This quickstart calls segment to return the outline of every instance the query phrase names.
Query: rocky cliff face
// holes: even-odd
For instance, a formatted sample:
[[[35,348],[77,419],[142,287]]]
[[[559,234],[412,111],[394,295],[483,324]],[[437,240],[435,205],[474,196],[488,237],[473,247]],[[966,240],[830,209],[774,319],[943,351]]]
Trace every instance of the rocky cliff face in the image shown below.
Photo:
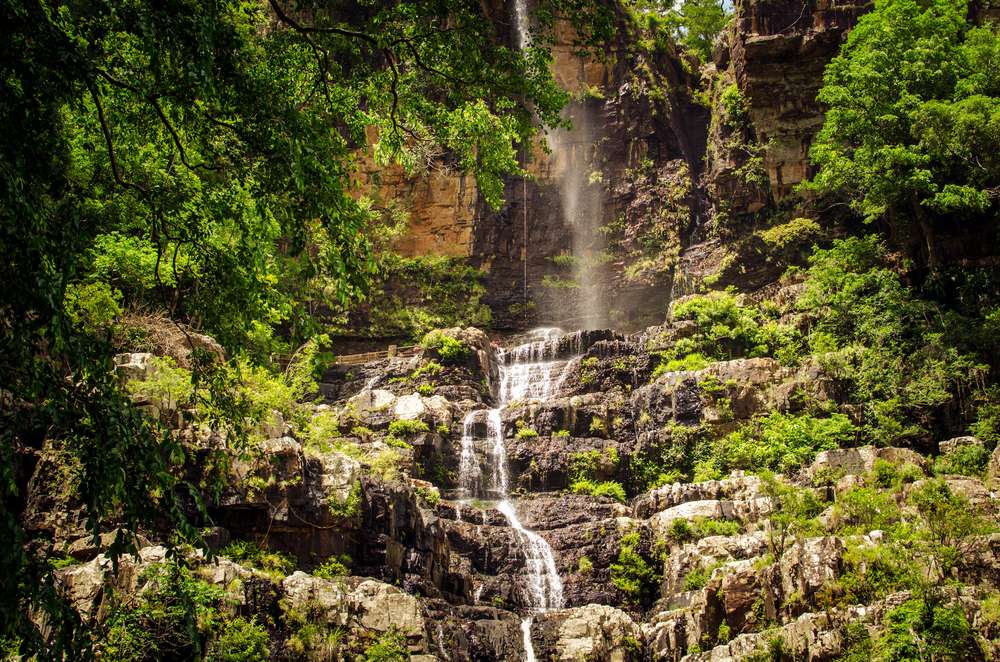
[[[226,492],[209,505],[215,525],[205,538],[224,557],[208,562],[205,551],[185,551],[194,577],[224,592],[229,610],[265,625],[272,659],[356,659],[387,636],[403,645],[411,660],[525,660],[528,640],[537,660],[738,660],[779,647],[795,659],[832,660],[851,649],[860,624],[878,635],[884,616],[914,597],[905,590],[858,594],[850,579],[892,548],[872,521],[925,521],[912,496],[928,483],[929,462],[911,449],[867,447],[821,451],[811,463],[776,480],[741,473],[685,481],[655,475],[678,453],[698,455],[698,439],[714,439],[767,412],[835,411],[841,404],[836,380],[814,363],[788,368],[769,358],[725,360],[698,370],[656,371],[655,347],[690,334],[690,322],[677,322],[628,336],[605,330],[548,337],[517,350],[499,351],[476,329],[447,330],[467,351],[447,360],[433,352],[371,363],[325,387],[330,396],[312,410],[313,419],[337,422],[300,439],[278,417],[262,430],[264,438],[249,458],[235,458]],[[169,532],[148,531],[149,545],[115,571],[74,518],[75,504],[52,505],[61,493],[42,460],[26,511],[35,533],[43,532],[74,559],[60,574],[62,590],[83,617],[98,623],[121,595],[146,594],[167,560],[157,543]],[[921,568],[930,582],[965,583],[946,597],[971,622],[983,622],[982,600],[1000,586],[996,529],[1000,515],[989,488],[997,472],[994,466],[985,479],[947,475],[942,482],[982,524],[957,542],[963,557],[947,570],[930,562]],[[550,548],[562,595],[560,608],[533,612],[532,588],[541,571],[495,493],[478,500],[462,489],[465,451],[484,475],[496,471],[496,444],[503,445],[508,494],[520,525]],[[233,557],[237,539],[290,555],[290,566],[275,570],[252,555]],[[785,529],[795,498],[814,504],[804,529]],[[944,456],[982,443],[964,436],[939,444]],[[194,425],[182,424],[194,445],[214,443]],[[517,370],[525,393],[503,396]],[[332,652],[316,643],[334,632],[340,643]],[[865,511],[861,495],[887,511]]]

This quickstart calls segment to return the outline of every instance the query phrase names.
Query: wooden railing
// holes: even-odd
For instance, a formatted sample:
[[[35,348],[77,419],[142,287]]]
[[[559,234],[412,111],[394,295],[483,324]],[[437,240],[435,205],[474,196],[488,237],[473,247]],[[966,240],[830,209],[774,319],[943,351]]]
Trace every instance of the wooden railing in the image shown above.
[[[357,354],[339,355],[335,357],[334,363],[340,365],[358,365],[386,358],[390,358],[398,356],[412,356],[420,352],[421,348],[417,346],[398,347],[394,345],[390,345],[386,350],[382,350]]]

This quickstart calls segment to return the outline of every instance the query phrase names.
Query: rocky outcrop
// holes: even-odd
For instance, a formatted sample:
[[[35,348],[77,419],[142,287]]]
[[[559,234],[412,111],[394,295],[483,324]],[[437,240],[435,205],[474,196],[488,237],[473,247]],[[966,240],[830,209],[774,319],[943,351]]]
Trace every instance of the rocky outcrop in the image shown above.
[[[805,4],[788,0],[739,0],[735,5],[736,19],[733,30],[728,36],[729,53],[720,54],[721,60],[729,60],[740,89],[748,101],[750,118],[759,143],[768,146],[763,155],[765,169],[773,198],[780,200],[809,175],[808,150],[823,121],[823,110],[815,98],[822,84],[824,67],[837,53],[849,30],[870,6],[867,2],[832,3],[822,0]]]

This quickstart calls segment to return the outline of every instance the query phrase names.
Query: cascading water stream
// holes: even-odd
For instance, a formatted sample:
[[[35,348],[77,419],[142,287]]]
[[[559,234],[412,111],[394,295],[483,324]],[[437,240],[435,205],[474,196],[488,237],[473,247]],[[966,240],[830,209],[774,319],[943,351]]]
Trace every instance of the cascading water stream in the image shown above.
[[[503,408],[516,400],[535,399],[544,400],[558,393],[559,387],[579,357],[559,358],[559,329],[545,328],[532,332],[531,341],[498,354],[500,376],[496,408],[469,412],[464,421],[459,468],[459,486],[463,499],[484,498],[495,500],[497,510],[504,516],[516,535],[525,556],[527,575],[525,598],[530,609],[535,612],[561,608],[563,604],[563,587],[551,547],[540,535],[524,527],[509,496],[510,482],[502,417]],[[532,619],[529,615],[522,623],[522,629],[526,660],[534,662],[535,658],[530,633]],[[476,451],[476,427],[484,422],[486,429],[484,471]],[[579,355],[580,347],[563,340],[563,354]],[[579,335],[571,339],[579,343]]]

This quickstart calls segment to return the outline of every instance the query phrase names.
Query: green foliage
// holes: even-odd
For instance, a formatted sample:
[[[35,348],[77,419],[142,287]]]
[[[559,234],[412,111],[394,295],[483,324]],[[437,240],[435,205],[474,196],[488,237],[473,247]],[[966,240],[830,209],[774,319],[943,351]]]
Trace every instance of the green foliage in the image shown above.
[[[395,631],[389,631],[380,635],[377,641],[365,649],[363,658],[365,662],[405,662],[411,658],[404,637]]]
[[[935,459],[933,471],[937,474],[954,474],[972,476],[978,476],[983,473],[990,458],[990,452],[981,446],[975,445],[966,445],[957,448],[951,452]]]
[[[435,330],[426,334],[421,342],[421,347],[435,352],[444,364],[458,364],[464,362],[473,351],[460,340],[440,330]]]
[[[295,561],[290,555],[277,551],[269,550],[249,541],[234,541],[221,550],[219,554],[239,563],[251,566],[279,579],[291,574],[295,569]]]
[[[987,448],[995,448],[1000,442],[1000,392],[994,387],[986,392],[976,408],[975,419],[969,429],[971,434],[983,441]]]
[[[218,606],[223,596],[222,590],[192,576],[188,569],[174,563],[160,563],[145,569],[139,580],[143,590],[136,595],[113,602],[104,624],[99,643],[99,656],[104,659],[126,662],[154,661],[162,659],[169,654],[181,659],[199,656],[207,637],[219,624],[220,618]]]
[[[440,502],[441,498],[440,492],[435,486],[428,487],[420,486],[415,489],[415,492],[419,498],[423,500],[427,505],[433,508],[435,506]]]
[[[683,518],[673,520],[667,535],[676,542],[683,543],[692,541],[711,536],[733,536],[739,534],[743,527],[736,521],[697,517],[690,521]]]
[[[221,632],[212,640],[205,657],[206,662],[264,662],[270,659],[269,650],[269,637],[267,631],[255,622],[245,620],[241,616],[223,624]]]
[[[593,571],[593,565],[592,561],[585,555],[580,557],[578,561],[577,568],[577,572],[581,574],[587,574]]]
[[[338,556],[330,556],[326,560],[313,570],[312,574],[317,577],[324,579],[331,580],[349,575],[352,563],[352,559],[346,554],[342,554]]]
[[[715,291],[705,295],[692,296],[678,303],[672,309],[673,318],[679,320],[693,320],[697,328],[692,335],[677,341],[664,356],[667,361],[682,360],[675,366],[686,369],[696,369],[702,362],[710,359],[723,360],[746,356],[780,355],[791,360],[798,352],[798,334],[793,328],[779,324],[771,311],[743,305],[737,296],[728,292]]]
[[[911,491],[909,495],[909,502],[919,513],[926,535],[932,545],[931,552],[938,556],[938,560],[944,568],[950,568],[957,563],[959,556],[958,549],[962,540],[971,536],[988,534],[997,531],[997,526],[983,516],[962,496],[951,491],[946,482],[940,479],[932,479],[926,481]]]
[[[881,530],[889,529],[899,521],[901,514],[893,494],[868,487],[855,487],[839,495],[836,502],[834,514],[838,525],[848,528],[847,532],[863,534],[876,529]]]
[[[866,604],[883,598],[897,591],[917,589],[923,581],[919,569],[906,547],[898,543],[876,545],[860,545],[849,547],[844,556],[844,571],[837,581],[838,589],[842,594],[844,604]]]
[[[177,409],[181,406],[192,402],[194,394],[190,370],[177,366],[175,361],[169,357],[150,357],[147,363],[146,379],[130,381],[127,385],[129,392],[143,399],[152,402],[160,411]]]
[[[609,566],[613,585],[625,595],[626,600],[632,604],[642,604],[657,592],[660,577],[641,554],[641,541],[639,532],[633,531],[622,536],[617,560]]]
[[[736,431],[719,440],[717,444],[718,461],[725,473],[735,468],[750,471],[769,470],[787,472],[795,470],[812,460],[817,452],[852,445],[856,441],[857,429],[844,414],[834,414],[826,418],[816,418],[810,415],[797,415],[772,412],[765,416],[756,418]]]
[[[463,259],[440,256],[422,256],[404,257],[392,252],[383,251],[379,256],[379,268],[372,284],[370,297],[360,305],[343,306],[333,330],[349,334],[361,334],[377,337],[390,337],[397,336],[418,339],[432,330],[462,325],[489,326],[491,322],[491,311],[482,301],[486,291],[484,284],[485,272],[471,266]]]
[[[113,321],[122,314],[122,295],[120,291],[101,281],[87,283],[71,284],[66,289],[64,305],[69,320],[77,326],[89,333],[97,333],[110,327]]]
[[[987,64],[1000,53],[1000,38],[992,26],[972,27],[967,22],[967,6],[959,0],[934,0],[923,4],[914,0],[881,0],[853,28],[840,55],[828,64],[818,99],[828,106],[825,122],[811,150],[812,161],[820,167],[812,186],[824,191],[847,192],[856,208],[870,220],[886,215],[895,222],[901,217],[922,228],[934,263],[933,237],[929,229],[928,215],[982,213],[990,206],[987,190],[1000,176],[1000,134],[995,130],[1000,114],[1000,74]]]
[[[822,535],[823,530],[817,519],[824,506],[816,492],[808,488],[799,488],[789,484],[769,473],[765,473],[761,476],[763,483],[763,493],[771,499],[773,509],[769,519],[769,526],[767,530],[767,539],[769,551],[773,558],[780,559],[787,546],[795,539],[812,535]]]
[[[514,436],[518,439],[533,439],[539,437],[537,430],[530,426],[522,419],[518,419],[515,422],[516,431]]]
[[[358,517],[361,511],[362,497],[362,486],[360,481],[355,481],[347,495],[341,499],[332,494],[327,497],[326,503],[332,517],[341,520],[350,520]]]
[[[953,661],[982,659],[982,653],[973,631],[960,605],[947,605],[940,596],[924,593],[887,612],[883,620],[885,631],[875,644],[876,660],[897,661],[927,659]]]
[[[597,497],[609,497],[621,503],[625,503],[627,499],[624,489],[620,483],[613,481],[595,481],[587,479],[577,479],[572,482],[570,486],[570,491],[577,494],[585,494]]]
[[[712,46],[716,37],[724,28],[729,19],[723,3],[716,0],[684,0],[676,10],[673,5],[668,5],[669,12],[667,16],[668,23],[672,29],[672,35],[676,42],[684,46],[704,62],[709,62],[712,58]]]
[[[961,352],[948,338],[949,328],[941,323],[949,319],[940,308],[925,300],[918,299],[886,265],[885,248],[875,236],[836,240],[830,249],[816,250],[812,256],[804,291],[798,302],[799,309],[817,318],[809,339],[823,337],[837,349],[819,357],[821,366],[848,386],[853,400],[861,405],[864,414],[863,433],[876,443],[887,444],[927,434],[927,412],[949,401],[957,390],[974,390],[987,369],[970,354]]]
[[[762,231],[757,234],[769,249],[778,250],[813,240],[819,236],[821,229],[818,223],[813,219],[798,217],[786,223],[778,225]]]

